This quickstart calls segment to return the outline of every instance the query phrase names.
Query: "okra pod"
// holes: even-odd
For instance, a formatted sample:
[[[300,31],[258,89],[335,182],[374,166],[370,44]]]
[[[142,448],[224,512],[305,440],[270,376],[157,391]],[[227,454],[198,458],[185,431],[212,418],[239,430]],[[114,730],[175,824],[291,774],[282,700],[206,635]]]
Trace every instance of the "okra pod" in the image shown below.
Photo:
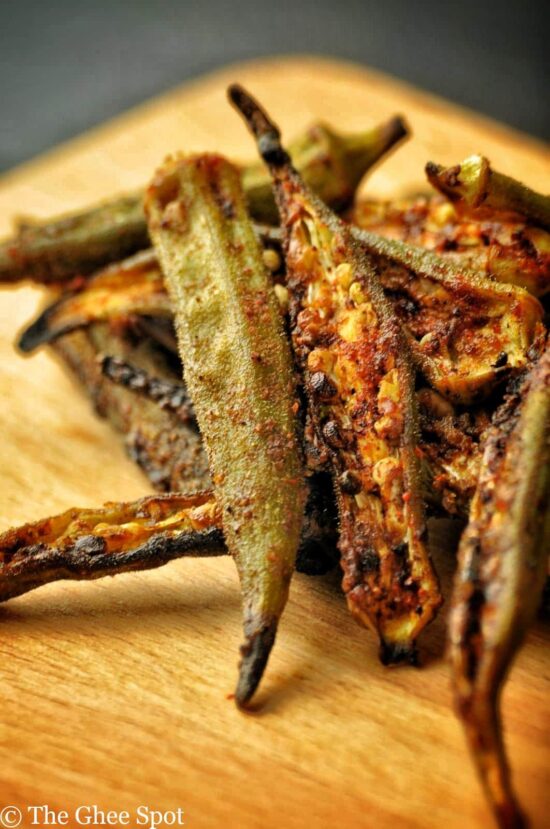
[[[99,509],[71,509],[60,515],[8,530],[0,535],[0,603],[57,580],[90,580],[132,571],[154,569],[180,557],[209,557],[229,555],[223,534],[220,512],[213,491],[174,493],[163,496],[150,496],[131,503],[110,503]],[[310,478],[304,525],[296,563],[296,571],[312,576],[324,574],[335,566],[335,514],[331,494],[321,474]]]
[[[453,205],[439,194],[389,202],[359,201],[347,215],[348,220],[358,227],[430,250],[497,281],[517,285],[538,298],[550,292],[550,232],[533,225],[520,216],[503,214],[493,210],[486,210],[484,216],[476,217],[459,214]]]
[[[142,205],[141,194],[117,197],[117,199],[81,212],[42,223],[26,223],[20,227],[15,237],[0,244],[0,283],[29,279],[39,282],[60,282],[78,275],[87,275],[110,262],[117,261],[149,245]]]
[[[429,182],[449,199],[462,212],[488,210],[518,213],[534,223],[550,230],[550,196],[541,194],[512,178],[493,170],[488,159],[480,155],[472,155],[459,164],[446,168],[430,161],[426,166],[426,172]]]
[[[103,509],[71,509],[57,516],[7,531],[0,535],[0,603],[48,583],[62,579],[93,579],[125,572],[155,568],[181,556],[217,556],[226,554],[218,507],[212,493],[208,492],[150,496],[133,503],[107,504]]]
[[[486,442],[478,485],[472,503],[469,522],[460,543],[458,569],[453,593],[449,637],[456,706],[465,728],[468,742],[499,825],[508,829],[525,825],[513,792],[502,736],[499,702],[502,685],[514,657],[537,610],[546,578],[548,553],[550,546],[550,350],[549,346],[523,382],[518,382],[496,414]]]
[[[221,506],[225,538],[238,567],[242,587],[245,641],[236,693],[237,704],[244,705],[251,697],[261,679],[286,600],[301,530],[305,499],[301,453],[297,433],[297,407],[290,355],[275,293],[262,259],[262,251],[247,212],[239,171],[219,155],[172,158],[156,173],[144,199],[149,228],[173,304],[181,356],[185,361],[185,374],[208,455],[217,498]]]
[[[148,338],[137,338],[133,330],[118,326],[114,329],[98,322],[84,331],[75,331],[58,339],[51,347],[85,388],[98,414],[107,418],[114,428],[124,436],[124,444],[127,452],[146,474],[154,488],[161,491],[186,491],[201,490],[211,485],[208,463],[195,419],[189,416],[189,401],[185,399],[185,388],[180,383],[182,407],[178,412],[164,408],[129,389],[115,384],[103,374],[99,360],[102,355],[109,354],[131,363],[149,374],[165,381],[177,379],[176,367],[179,362]]]
[[[60,282],[78,275],[87,275],[108,264],[150,246],[149,237],[143,212],[142,193],[136,193],[72,215],[47,222],[22,225],[15,237],[0,244],[0,283],[31,279],[38,282]],[[296,140],[295,147],[302,172],[324,200],[339,207],[349,204],[361,177],[384,155],[407,135],[407,128],[401,117],[394,117],[371,130],[353,135],[340,136],[322,124],[316,124]],[[257,221],[273,221],[276,216],[270,181],[264,170],[256,164],[241,169],[250,213]]]
[[[163,277],[153,252],[147,251],[123,262],[110,266],[79,286],[78,290],[67,292],[44,310],[32,324],[27,327],[19,338],[18,347],[24,352],[29,352],[73,330],[89,326],[92,322],[109,321],[123,321],[135,315],[158,317],[172,317],[171,307],[164,286]]]
[[[364,229],[352,228],[353,239],[370,255],[387,295],[392,298],[395,311],[408,332],[414,356],[431,386],[455,403],[471,404],[480,401],[500,382],[524,369],[533,355],[540,351],[544,339],[543,310],[538,300],[519,287],[492,281],[463,264],[452,261],[431,251],[381,236]]]
[[[305,182],[324,201],[336,210],[343,209],[349,205],[361,180],[367,171],[408,135],[408,127],[401,116],[396,116],[367,131],[355,134],[340,135],[322,123],[315,124],[289,146],[296,167],[301,173]],[[243,169],[243,183],[251,214],[256,220],[276,225],[278,219],[278,213],[273,196],[270,177],[266,175],[265,165],[259,162]]]
[[[419,461],[416,453],[418,436],[414,391],[414,372],[406,339],[369,261],[352,237],[351,229],[314,195],[295,170],[280,142],[279,130],[242,87],[232,86],[229,91],[230,99],[245,118],[256,139],[260,153],[271,172],[283,231],[294,352],[304,377],[309,413],[319,442],[326,447],[331,463],[340,513],[340,548],[348,606],[357,620],[372,627],[379,637],[381,658],[386,662],[414,659],[416,637],[434,615],[442,599],[426,545],[426,526],[420,487]]]

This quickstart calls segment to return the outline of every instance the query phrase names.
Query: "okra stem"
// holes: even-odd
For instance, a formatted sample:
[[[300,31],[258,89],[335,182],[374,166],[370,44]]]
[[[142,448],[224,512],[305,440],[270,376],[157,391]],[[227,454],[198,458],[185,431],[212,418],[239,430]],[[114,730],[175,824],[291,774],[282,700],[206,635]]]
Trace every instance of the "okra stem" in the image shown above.
[[[367,171],[408,135],[407,125],[401,116],[396,116],[368,131],[349,135],[340,135],[322,123],[316,124],[289,146],[295,166],[301,173],[305,182],[325,202],[335,209],[343,209],[350,204],[361,180]],[[274,201],[270,177],[266,174],[265,165],[259,162],[244,169],[243,174],[243,185],[246,192],[251,215],[257,220],[272,224],[277,224],[278,212]]]

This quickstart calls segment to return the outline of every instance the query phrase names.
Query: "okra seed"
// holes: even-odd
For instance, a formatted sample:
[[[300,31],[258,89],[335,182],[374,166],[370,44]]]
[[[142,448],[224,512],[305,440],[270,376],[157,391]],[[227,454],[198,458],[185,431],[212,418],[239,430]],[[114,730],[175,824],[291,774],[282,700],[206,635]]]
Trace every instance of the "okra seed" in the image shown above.
[[[328,375],[321,371],[317,371],[312,374],[309,381],[310,388],[319,400],[328,400],[334,397],[336,393],[336,389],[333,383],[328,376]]]
[[[339,448],[343,446],[342,437],[338,425],[335,421],[327,421],[322,428],[322,432],[327,444],[333,448]]]
[[[278,271],[281,267],[281,258],[278,252],[274,249],[269,247],[264,249],[262,255],[263,261],[268,270],[274,273]]]

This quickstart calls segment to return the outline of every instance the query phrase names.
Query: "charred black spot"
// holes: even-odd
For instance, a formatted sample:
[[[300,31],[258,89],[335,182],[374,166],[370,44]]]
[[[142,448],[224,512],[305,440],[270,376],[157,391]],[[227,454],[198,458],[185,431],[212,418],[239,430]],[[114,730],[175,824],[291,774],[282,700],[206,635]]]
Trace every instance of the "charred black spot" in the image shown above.
[[[490,502],[492,498],[492,496],[491,492],[487,489],[481,489],[479,492],[479,498],[482,504],[486,504]]]
[[[258,149],[262,157],[268,165],[281,166],[289,162],[289,157],[285,150],[281,147],[280,140],[278,133],[274,131],[269,131],[258,137]]]
[[[107,544],[104,538],[92,535],[88,535],[78,539],[74,546],[74,551],[77,553],[83,554],[87,556],[95,556],[104,554],[107,549]]]
[[[406,542],[402,542],[393,547],[393,551],[396,556],[400,558],[406,557],[408,550],[408,546]]]
[[[336,566],[338,558],[336,548],[322,543],[322,539],[307,539],[302,542],[298,551],[296,562],[296,571],[311,576],[323,575],[331,570]]]
[[[398,664],[404,662],[416,666],[418,662],[417,652],[414,644],[402,643],[394,643],[382,641],[380,645],[379,656],[381,662],[385,665]]]
[[[380,560],[373,548],[369,547],[360,552],[358,559],[358,564],[359,568],[363,574],[369,574],[379,572]]]

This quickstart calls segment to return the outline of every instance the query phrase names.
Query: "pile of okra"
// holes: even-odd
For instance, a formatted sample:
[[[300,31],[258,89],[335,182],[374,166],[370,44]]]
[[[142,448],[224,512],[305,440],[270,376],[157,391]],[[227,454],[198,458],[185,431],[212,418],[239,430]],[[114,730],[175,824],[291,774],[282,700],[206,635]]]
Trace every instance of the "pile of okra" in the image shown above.
[[[456,707],[496,820],[501,827],[524,827],[526,820],[513,791],[502,735],[499,696],[507,672],[539,607],[546,581],[550,531],[550,356],[544,297],[550,293],[550,198],[533,191],[476,154],[450,167],[426,163],[427,191],[413,198],[382,202],[355,195],[365,175],[409,135],[406,123],[399,116],[359,134],[341,134],[317,122],[285,149],[277,125],[245,90],[234,84],[227,93],[255,139],[260,160],[243,167],[218,154],[176,154],[162,163],[143,192],[121,197],[72,216],[18,226],[13,237],[0,245],[0,281],[6,286],[28,280],[49,288],[47,306],[20,336],[17,346],[25,353],[47,345],[77,378],[101,416],[107,417],[158,493],[135,502],[76,510],[7,531],[0,538],[0,602],[58,579],[88,579],[159,566],[178,557],[231,555],[237,567],[242,591],[243,642],[235,700],[245,710],[265,670],[295,569],[318,576],[341,564],[343,590],[350,613],[377,638],[382,663],[421,662],[421,636],[442,605],[441,589],[429,552],[428,517],[455,517],[461,533],[448,620],[448,649]]]

